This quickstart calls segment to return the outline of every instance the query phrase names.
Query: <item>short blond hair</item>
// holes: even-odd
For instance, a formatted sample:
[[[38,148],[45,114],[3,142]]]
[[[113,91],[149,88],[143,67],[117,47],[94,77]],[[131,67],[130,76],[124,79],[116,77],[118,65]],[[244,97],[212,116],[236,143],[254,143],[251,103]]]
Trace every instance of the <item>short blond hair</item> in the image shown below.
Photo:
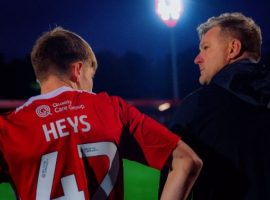
[[[32,50],[31,55],[31,60],[34,70],[36,76],[39,81],[47,80],[46,79],[50,73],[54,73],[56,75],[66,75],[69,71],[69,65],[73,62],[79,61],[86,62],[90,62],[95,71],[97,68],[97,63],[95,55],[90,46],[83,38],[76,34],[61,27],[57,27],[52,30],[44,33],[41,37],[38,38]]]
[[[204,34],[210,29],[217,26],[221,28],[221,34],[231,36],[238,39],[242,45],[242,51],[247,52],[250,57],[254,60],[258,62],[261,57],[261,52],[262,38],[261,31],[260,27],[256,24],[252,18],[244,16],[242,13],[236,12],[231,13],[225,13],[218,16],[209,18],[207,21],[198,26],[197,30],[200,40]]]

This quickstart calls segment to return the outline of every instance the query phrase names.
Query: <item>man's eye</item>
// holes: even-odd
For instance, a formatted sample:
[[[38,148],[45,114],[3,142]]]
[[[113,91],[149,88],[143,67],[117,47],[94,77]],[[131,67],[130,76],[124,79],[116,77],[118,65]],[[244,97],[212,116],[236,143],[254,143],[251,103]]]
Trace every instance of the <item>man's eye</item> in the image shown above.
[[[209,47],[210,46],[203,46],[203,50],[207,50]]]

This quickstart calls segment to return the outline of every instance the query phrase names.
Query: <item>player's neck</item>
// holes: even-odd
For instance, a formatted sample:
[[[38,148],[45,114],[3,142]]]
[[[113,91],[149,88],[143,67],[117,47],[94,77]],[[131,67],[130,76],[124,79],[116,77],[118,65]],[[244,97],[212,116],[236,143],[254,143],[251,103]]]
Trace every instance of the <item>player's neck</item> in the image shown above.
[[[58,77],[52,76],[50,77],[46,80],[41,83],[40,84],[41,90],[41,94],[45,94],[53,91],[61,87],[65,86],[69,87],[74,88],[73,84],[69,80],[59,79]]]

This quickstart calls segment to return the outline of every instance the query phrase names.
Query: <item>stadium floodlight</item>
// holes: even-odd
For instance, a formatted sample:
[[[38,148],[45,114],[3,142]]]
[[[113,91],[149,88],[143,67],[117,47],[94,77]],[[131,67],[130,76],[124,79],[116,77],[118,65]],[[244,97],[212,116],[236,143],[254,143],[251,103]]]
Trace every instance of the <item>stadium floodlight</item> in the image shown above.
[[[184,9],[183,5],[182,0],[155,0],[155,9],[156,13],[166,25],[170,28],[171,28],[171,52],[172,68],[173,96],[176,101],[179,99],[178,82],[178,75],[176,53],[175,40],[174,31],[173,27],[175,27],[178,20],[179,20],[182,13]]]
[[[163,103],[158,106],[158,110],[161,112],[168,110],[171,106],[172,105],[168,102],[164,102],[166,103]]]
[[[174,27],[179,19],[183,11],[183,5],[181,0],[155,0],[155,4],[156,12],[157,14],[168,27]]]

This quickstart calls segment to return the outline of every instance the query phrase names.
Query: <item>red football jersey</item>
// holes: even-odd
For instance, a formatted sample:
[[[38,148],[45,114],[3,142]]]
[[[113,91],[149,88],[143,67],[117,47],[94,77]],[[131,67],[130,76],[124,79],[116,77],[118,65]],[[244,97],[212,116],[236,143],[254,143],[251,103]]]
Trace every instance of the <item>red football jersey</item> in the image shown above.
[[[137,109],[118,97],[112,97],[105,93],[95,94],[84,91],[79,91],[66,87],[62,87],[50,93],[30,98],[26,103],[14,111],[0,117],[0,151],[1,155],[0,170],[0,177],[4,182],[7,173],[19,198],[23,200],[30,200],[34,199],[41,200],[55,199],[60,200],[80,200],[123,199],[123,177],[122,158],[140,161],[152,167],[159,169],[163,167],[178,141],[179,137],[171,133],[164,127],[152,119],[141,113]]]

